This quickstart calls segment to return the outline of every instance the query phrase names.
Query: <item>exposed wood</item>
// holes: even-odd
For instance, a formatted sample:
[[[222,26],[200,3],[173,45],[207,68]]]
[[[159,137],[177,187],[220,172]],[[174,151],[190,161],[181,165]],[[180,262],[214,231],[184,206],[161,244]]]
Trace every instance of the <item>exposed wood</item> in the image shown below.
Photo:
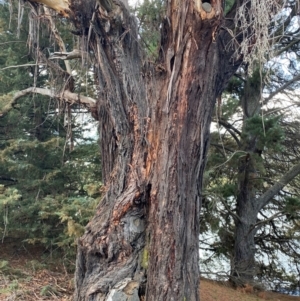
[[[65,90],[65,91],[61,93],[57,93],[54,91],[49,89],[41,88],[35,88],[31,87],[24,90],[18,91],[14,96],[12,99],[12,103],[14,103],[20,98],[26,95],[31,94],[38,94],[48,96],[54,98],[61,99],[72,104],[77,103],[75,104],[80,104],[90,109],[95,107],[96,106],[96,102],[93,98],[70,92],[71,91]]]
[[[81,59],[83,57],[84,53],[81,51],[77,49],[73,49],[73,51],[69,52],[56,52],[52,53],[49,59],[60,59],[64,60]]]
[[[12,65],[8,66],[0,69],[0,70],[4,70],[16,68],[27,67],[36,66],[36,63],[31,63],[33,64],[28,64]],[[43,65],[45,64],[41,64],[39,65]]]
[[[42,4],[54,10],[61,15],[65,17],[67,17],[69,16],[70,8],[70,2],[67,0],[30,0],[30,2],[32,2]]]

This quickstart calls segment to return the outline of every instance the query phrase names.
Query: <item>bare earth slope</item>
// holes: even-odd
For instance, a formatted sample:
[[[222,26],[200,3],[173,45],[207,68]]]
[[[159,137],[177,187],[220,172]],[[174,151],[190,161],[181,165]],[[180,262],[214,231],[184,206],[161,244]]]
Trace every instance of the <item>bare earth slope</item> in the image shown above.
[[[249,289],[244,289],[236,290],[230,287],[223,284],[220,284],[214,281],[202,279],[200,285],[200,300],[203,301],[260,301],[264,300],[283,301],[300,301],[300,297],[295,297],[276,293],[265,291],[267,292],[258,292],[260,293],[251,292],[251,288]]]
[[[59,259],[55,258],[51,252],[46,252],[42,249],[36,246],[25,245],[10,241],[4,241],[4,243],[0,243],[0,301],[37,301],[41,300],[58,301],[71,301],[73,289],[73,274],[68,272],[65,265],[66,261],[62,260],[62,255]],[[269,292],[249,293],[249,290],[235,290],[228,286],[206,279],[202,279],[200,286],[200,295],[201,301],[261,301],[265,300],[282,301],[300,301],[300,297],[295,297]]]

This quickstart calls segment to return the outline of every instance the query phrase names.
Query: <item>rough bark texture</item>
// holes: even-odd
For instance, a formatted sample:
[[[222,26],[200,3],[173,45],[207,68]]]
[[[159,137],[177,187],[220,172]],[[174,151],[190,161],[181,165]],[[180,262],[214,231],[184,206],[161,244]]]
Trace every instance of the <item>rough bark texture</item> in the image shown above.
[[[130,300],[139,300],[143,294],[148,301],[199,300],[198,290],[199,280],[198,259],[199,214],[202,177],[207,153],[210,121],[215,100],[238,65],[232,61],[233,50],[228,43],[231,38],[227,31],[220,28],[223,21],[221,0],[211,1],[213,9],[209,14],[202,10],[200,1],[169,0],[166,18],[163,25],[161,49],[158,64],[151,64],[143,61],[136,31],[136,22],[121,2],[115,0],[113,9],[107,14],[101,5],[94,11],[95,3],[73,0],[71,4],[72,16],[77,28],[77,33],[81,33],[95,55],[95,72],[98,85],[99,99],[97,104],[103,164],[103,175],[106,191],[99,205],[95,216],[88,225],[85,233],[79,241],[76,275],[75,301]],[[91,29],[89,20],[93,20]]]
[[[210,121],[215,100],[240,63],[233,60],[232,36],[234,9],[225,23],[221,0],[210,0],[211,9],[204,11],[201,0],[168,0],[166,17],[162,25],[162,37],[158,62],[154,63],[144,62],[138,39],[137,26],[134,16],[130,15],[125,4],[118,0],[85,1],[81,0],[31,0],[33,8],[39,3],[47,5],[72,20],[75,26],[73,33],[82,37],[82,51],[93,54],[98,94],[97,110],[92,114],[98,118],[103,164],[103,178],[105,185],[105,194],[98,207],[95,216],[88,225],[85,233],[79,241],[76,274],[76,289],[74,297],[76,301],[140,300],[143,295],[147,301],[199,300],[198,289],[199,282],[198,257],[199,214],[202,180],[208,146]]]
[[[253,153],[248,152],[241,160],[240,164],[239,183],[239,193],[237,197],[237,214],[238,218],[236,221],[234,243],[234,265],[232,268],[232,279],[235,284],[240,285],[252,283],[256,273],[255,260],[255,255],[256,251],[255,246],[255,234],[256,230],[255,225],[257,221],[257,217],[259,212],[259,205],[256,200],[256,194],[257,190],[255,187],[255,179],[257,176],[253,162]]]

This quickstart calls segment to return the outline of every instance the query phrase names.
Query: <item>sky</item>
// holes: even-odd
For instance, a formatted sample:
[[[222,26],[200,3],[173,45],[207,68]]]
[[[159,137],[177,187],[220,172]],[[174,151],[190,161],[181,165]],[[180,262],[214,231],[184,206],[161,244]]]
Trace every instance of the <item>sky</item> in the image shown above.
[[[129,5],[131,6],[135,6],[135,5],[138,1],[138,0],[128,0]],[[142,0],[139,0],[140,1],[138,2],[142,2]]]

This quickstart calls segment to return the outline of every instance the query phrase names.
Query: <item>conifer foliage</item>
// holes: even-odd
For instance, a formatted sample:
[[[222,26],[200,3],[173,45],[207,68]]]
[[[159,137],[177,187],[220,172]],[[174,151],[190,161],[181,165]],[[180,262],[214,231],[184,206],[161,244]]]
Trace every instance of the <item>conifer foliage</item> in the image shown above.
[[[31,86],[48,87],[54,79],[52,74],[48,72],[43,63],[37,63],[37,50],[42,51],[40,55],[48,56],[57,47],[55,41],[47,49],[51,34],[46,26],[42,27],[37,43],[39,48],[28,49],[28,9],[24,11],[22,23],[17,33],[18,21],[17,10],[9,11],[9,3],[2,3],[0,11],[0,63],[1,67],[0,74],[0,224],[0,237],[3,244],[8,237],[31,243],[39,243],[50,249],[61,248],[67,252],[74,254],[76,238],[82,234],[84,226],[91,216],[95,207],[95,200],[100,194],[100,183],[95,184],[95,178],[100,178],[100,159],[96,137],[87,138],[85,132],[91,120],[83,109],[77,105],[72,107],[73,115],[65,115],[66,105],[53,98],[35,94],[26,95],[11,105],[11,97],[15,91],[23,90]],[[76,76],[80,81],[80,71]],[[70,45],[75,41],[67,40]]]
[[[289,73],[282,77],[282,65],[273,66],[272,74],[266,65],[261,75],[258,68],[250,77],[242,67],[230,82],[216,111],[214,129],[211,134],[211,146],[206,175],[206,187],[202,215],[202,232],[203,238],[201,246],[206,254],[205,270],[210,270],[211,259],[216,258],[226,260],[230,266],[227,276],[238,285],[251,282],[256,283],[258,278],[264,283],[269,285],[274,289],[291,289],[298,285],[297,279],[300,257],[298,252],[299,246],[299,179],[300,170],[299,159],[299,141],[296,128],[299,126],[298,99],[297,91],[298,85],[296,66],[291,62]],[[209,244],[205,238],[212,234],[214,238]],[[263,99],[260,91],[264,91]],[[278,48],[283,47],[278,43]]]

